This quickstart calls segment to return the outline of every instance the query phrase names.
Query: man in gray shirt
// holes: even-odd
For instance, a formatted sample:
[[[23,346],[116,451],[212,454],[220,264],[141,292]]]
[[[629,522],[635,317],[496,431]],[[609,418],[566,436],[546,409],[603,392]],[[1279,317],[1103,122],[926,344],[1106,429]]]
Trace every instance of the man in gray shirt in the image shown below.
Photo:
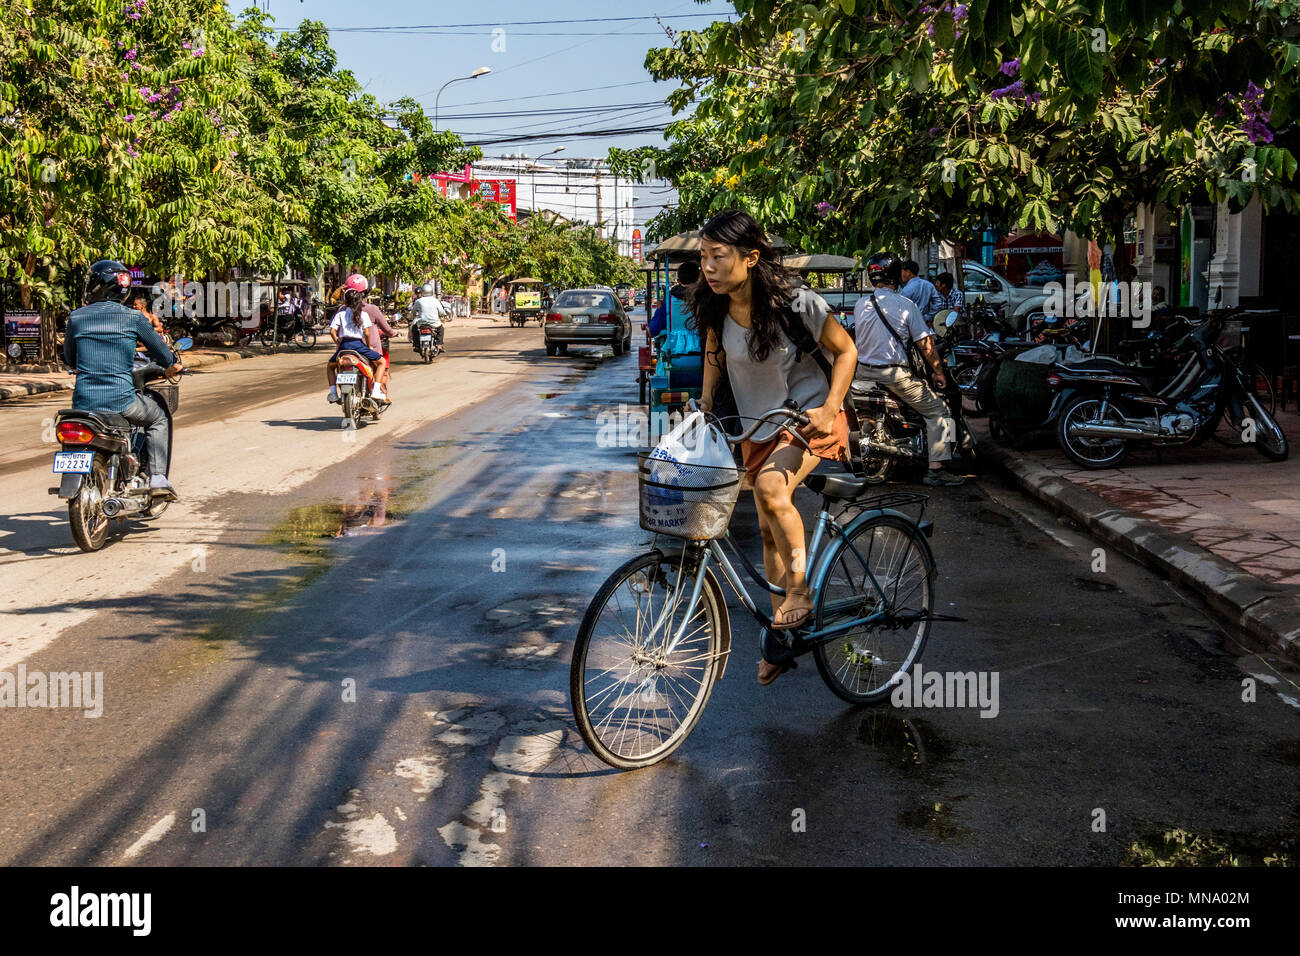
[[[924,321],[916,304],[896,291],[901,272],[899,260],[891,255],[873,258],[868,265],[868,276],[874,288],[873,293],[859,299],[855,306],[855,333],[858,355],[857,381],[880,384],[925,418],[928,447],[929,469],[923,483],[932,486],[962,485],[964,478],[945,470],[942,464],[952,458],[952,444],[956,441],[955,424],[945,401],[927,382],[912,373],[905,344],[913,340],[932,370],[935,386],[941,391],[947,388],[941,358],[934,346],[932,333]]]

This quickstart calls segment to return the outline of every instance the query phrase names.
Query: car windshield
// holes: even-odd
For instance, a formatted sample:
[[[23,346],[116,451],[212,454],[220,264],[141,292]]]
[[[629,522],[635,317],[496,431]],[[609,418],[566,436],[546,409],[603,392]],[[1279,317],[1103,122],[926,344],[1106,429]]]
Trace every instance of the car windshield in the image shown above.
[[[613,310],[615,306],[612,296],[606,293],[577,291],[565,291],[559,296],[556,303],[556,308],[565,309],[589,309],[596,308]]]

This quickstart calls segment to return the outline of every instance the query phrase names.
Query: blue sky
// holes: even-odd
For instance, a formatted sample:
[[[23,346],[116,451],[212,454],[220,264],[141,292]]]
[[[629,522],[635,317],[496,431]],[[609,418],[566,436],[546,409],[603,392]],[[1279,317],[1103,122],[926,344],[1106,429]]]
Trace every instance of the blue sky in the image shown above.
[[[321,21],[331,30],[331,41],[343,67],[352,70],[362,85],[382,102],[413,95],[432,113],[438,88],[448,80],[487,66],[491,74],[449,86],[439,99],[439,127],[455,130],[468,142],[508,135],[660,125],[672,116],[662,100],[675,84],[653,82],[643,67],[646,50],[670,43],[662,27],[651,18],[609,22],[604,19],[659,16],[667,27],[682,30],[735,15],[731,3],[664,0],[659,7],[622,0],[595,5],[589,0],[498,0],[490,4],[372,0],[361,5],[352,0],[266,0],[277,28],[293,28],[305,17]],[[524,152],[534,157],[563,144],[566,157],[603,156],[610,145],[627,146],[663,142],[659,132],[591,139],[572,137],[482,146],[485,156]],[[527,116],[479,118],[473,113],[539,111]],[[622,108],[567,115],[550,111],[605,106]],[[349,31],[350,27],[425,27],[421,30]],[[231,9],[243,9],[248,0],[232,0]]]

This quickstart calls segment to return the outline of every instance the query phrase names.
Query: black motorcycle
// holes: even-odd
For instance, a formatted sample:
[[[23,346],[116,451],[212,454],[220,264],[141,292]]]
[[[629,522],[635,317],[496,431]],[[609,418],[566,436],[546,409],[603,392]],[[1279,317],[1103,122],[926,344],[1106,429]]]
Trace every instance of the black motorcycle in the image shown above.
[[[266,348],[270,348],[277,344],[292,341],[300,350],[311,350],[316,346],[317,334],[313,326],[305,320],[303,314],[296,310],[288,313],[275,312],[269,321],[262,324],[259,332],[261,344]]]
[[[1053,401],[1058,444],[1070,459],[1088,470],[1117,467],[1138,442],[1158,447],[1199,443],[1212,436],[1222,422],[1271,461],[1284,461],[1290,453],[1286,437],[1273,417],[1271,396],[1261,396],[1257,375],[1237,352],[1226,353],[1214,343],[1222,330],[1222,319],[1214,316],[1180,337],[1162,357],[1163,367],[1127,364],[1114,357],[1098,356],[1073,364],[1058,364],[1046,381],[1058,393]],[[1173,359],[1182,360],[1175,373],[1168,378]]]
[[[149,484],[156,463],[150,462],[143,430],[116,413],[65,408],[58,413],[54,430],[62,449],[55,455],[53,472],[61,476],[60,486],[49,491],[68,502],[69,521],[75,541],[84,552],[98,551],[105,544],[110,520],[128,514],[148,521],[162,515],[170,501],[154,497]],[[166,411],[169,431],[179,400],[179,385],[155,383],[166,374],[163,368],[146,360],[132,371],[136,392],[147,401],[153,401]],[[178,353],[186,350],[194,343],[184,336],[173,346]],[[167,473],[171,462],[166,462],[160,473]]]
[[[851,384],[849,397],[858,418],[858,430],[851,435],[855,470],[869,482],[878,483],[887,480],[899,464],[926,465],[929,455],[925,421],[922,416],[880,384],[855,382]],[[978,466],[975,440],[968,428],[962,411],[960,393],[953,379],[948,376],[949,389],[944,395],[949,407],[953,431],[949,439],[955,443],[959,455],[973,467]]]
[[[434,357],[443,352],[443,326],[434,327],[427,319],[417,318],[412,321],[411,328],[411,337],[413,346],[422,357],[425,364],[431,363]]]

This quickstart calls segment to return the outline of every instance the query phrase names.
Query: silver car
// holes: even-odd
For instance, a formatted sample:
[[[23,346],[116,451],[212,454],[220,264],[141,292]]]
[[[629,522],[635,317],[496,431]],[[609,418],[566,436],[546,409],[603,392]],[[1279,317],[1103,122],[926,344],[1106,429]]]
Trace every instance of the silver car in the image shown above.
[[[544,317],[543,327],[546,350],[549,356],[566,353],[569,345],[590,345],[611,344],[615,356],[625,354],[631,347],[631,322],[622,304],[612,290],[605,288],[568,289],[560,293]]]

